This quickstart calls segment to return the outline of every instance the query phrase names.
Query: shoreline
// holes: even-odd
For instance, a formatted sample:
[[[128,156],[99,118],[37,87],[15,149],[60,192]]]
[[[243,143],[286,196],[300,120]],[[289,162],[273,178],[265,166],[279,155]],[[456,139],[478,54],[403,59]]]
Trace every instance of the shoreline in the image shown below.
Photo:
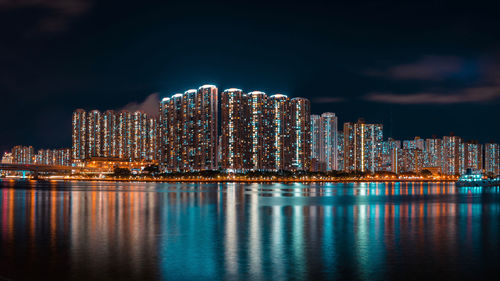
[[[394,183],[396,182],[411,183],[419,182],[424,183],[439,183],[443,182],[446,183],[458,181],[455,179],[257,179],[183,179],[154,179],[150,178],[140,179],[130,179],[108,178],[99,179],[95,178],[50,178],[48,179],[40,178],[39,181],[81,181],[104,182],[143,182],[174,183],[352,183],[364,182],[387,183]],[[0,180],[23,180],[20,178],[0,178]],[[35,180],[33,179],[24,179],[27,180]]]

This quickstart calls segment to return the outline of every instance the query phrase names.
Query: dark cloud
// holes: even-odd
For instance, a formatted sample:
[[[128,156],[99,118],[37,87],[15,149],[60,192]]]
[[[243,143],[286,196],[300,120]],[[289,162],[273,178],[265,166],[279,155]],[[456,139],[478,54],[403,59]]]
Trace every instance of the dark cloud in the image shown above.
[[[346,100],[345,98],[339,97],[317,97],[312,100],[312,102],[317,103],[334,103],[345,102]]]
[[[144,101],[140,103],[134,102],[128,104],[119,110],[126,110],[131,112],[140,111],[145,113],[149,115],[150,116],[157,116],[159,113],[159,93],[153,93],[148,96]]]
[[[489,87],[483,87],[469,88],[450,94],[435,92],[424,92],[409,94],[381,93],[376,92],[367,94],[364,98],[365,100],[369,101],[385,103],[404,104],[446,104],[469,103],[483,103],[493,101],[500,100],[500,86],[491,86]]]
[[[452,56],[424,56],[419,60],[412,63],[393,66],[383,70],[368,70],[363,73],[370,76],[391,78],[392,79],[402,79],[400,80],[409,79],[434,80],[440,80],[448,78],[457,74],[463,71],[466,65],[464,60],[460,58]]]
[[[44,16],[40,20],[34,28],[41,32],[57,32],[66,30],[71,22],[76,18],[87,12],[91,6],[91,1],[85,0],[0,0],[0,10],[29,9],[40,9],[45,10]]]

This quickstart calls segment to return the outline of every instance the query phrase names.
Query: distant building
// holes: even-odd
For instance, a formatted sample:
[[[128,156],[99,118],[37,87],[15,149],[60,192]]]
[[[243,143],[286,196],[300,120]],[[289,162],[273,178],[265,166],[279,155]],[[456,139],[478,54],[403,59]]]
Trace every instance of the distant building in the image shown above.
[[[42,149],[38,150],[35,156],[35,164],[46,165],[68,166],[72,165],[71,153],[71,149]]]
[[[310,169],[311,142],[310,119],[310,100],[303,98],[292,98],[290,104],[290,126],[291,166],[291,170],[296,171],[309,171]]]
[[[2,158],[2,159],[1,163],[4,164],[11,164],[13,163],[13,159],[12,152],[5,152]]]
[[[315,152],[311,152],[311,160],[314,165],[312,171],[321,171],[326,172],[335,170],[339,170],[339,147],[338,124],[337,116],[333,113],[324,113],[320,116],[316,115],[311,115],[311,150]],[[343,147],[343,142],[340,149]]]
[[[500,173],[500,145],[497,143],[486,143],[484,146],[484,168],[486,173],[490,173],[494,175],[499,175]]]
[[[270,97],[270,117],[272,130],[271,134],[272,144],[270,151],[272,156],[270,163],[270,165],[274,171],[285,170],[292,170],[291,164],[292,158],[290,141],[291,143],[290,132],[290,105],[291,107],[290,100],[286,95],[280,94],[276,94]]]
[[[82,109],[77,109],[73,114],[72,147],[72,158],[75,160],[83,160],[98,157],[118,158],[129,161],[157,160],[158,156],[157,122],[155,117],[150,117],[143,113],[138,111],[133,113],[126,111],[115,112],[111,110],[106,111],[103,115],[99,110],[94,110],[87,112]]]
[[[441,164],[442,168],[442,173],[449,175],[453,175],[460,174],[461,166],[461,147],[462,141],[460,137],[454,136],[444,136],[442,144],[442,160]]]
[[[477,142],[475,141],[470,141],[463,144],[464,146],[464,170],[461,171],[461,174],[465,172],[465,170],[469,169],[476,170],[482,170],[483,168],[483,146]]]
[[[34,151],[32,146],[14,146],[12,149],[12,163],[19,164],[33,164],[34,162]]]
[[[344,123],[344,170],[349,171],[375,172],[379,166],[381,161],[381,145],[383,138],[383,128],[382,124],[366,124],[363,119],[359,119],[357,123]]]

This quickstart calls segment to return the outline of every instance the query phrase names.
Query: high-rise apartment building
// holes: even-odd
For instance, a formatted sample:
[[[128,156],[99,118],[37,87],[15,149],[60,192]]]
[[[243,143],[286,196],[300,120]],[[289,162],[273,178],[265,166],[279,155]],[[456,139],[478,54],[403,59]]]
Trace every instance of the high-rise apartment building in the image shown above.
[[[311,148],[312,151],[311,158],[312,163],[316,163],[312,170],[315,171],[321,171],[326,172],[335,170],[339,170],[339,138],[337,130],[338,128],[338,120],[334,113],[327,113],[322,114],[321,116],[315,115],[311,115],[311,137],[312,141]]]
[[[437,168],[442,166],[442,154],[443,148],[442,143],[442,139],[432,138],[425,140],[424,155],[424,161],[423,166],[429,168]]]
[[[221,149],[220,168],[229,171],[242,172],[251,169],[251,163],[250,128],[250,112],[249,108],[248,95],[239,89],[231,88],[222,92],[221,97]]]
[[[291,108],[290,100],[286,95],[280,94],[276,94],[270,97],[270,117],[272,130],[271,135],[272,140],[271,157],[271,165],[275,171],[282,170],[291,170],[291,164],[292,157],[291,153],[290,122],[290,106]]]
[[[33,164],[35,159],[34,158],[34,151],[32,146],[14,146],[12,149],[12,163],[21,164]]]
[[[311,141],[310,122],[310,100],[303,98],[292,98],[290,104],[291,108],[290,113],[290,129],[291,163],[291,170],[296,171],[309,171],[310,169]]]
[[[461,147],[462,141],[460,137],[454,136],[444,136],[442,143],[442,158],[441,162],[442,172],[447,175],[455,175],[460,173],[461,167],[461,160],[460,162],[461,154]]]
[[[483,168],[483,148],[481,144],[480,144],[476,141],[471,141],[463,143],[464,149],[464,157],[463,155],[464,161],[464,169],[482,170]],[[464,171],[460,172],[463,173]]]
[[[496,175],[500,175],[500,145],[497,143],[486,143],[484,146],[484,166],[485,172],[491,174]]]
[[[248,92],[249,124],[249,141],[250,149],[249,147],[250,155],[250,169],[258,171],[270,170],[274,169],[272,155],[273,140],[272,136],[273,130],[273,124],[270,113],[271,108],[270,99],[264,92],[258,91]]]
[[[375,172],[379,166],[381,161],[381,145],[383,138],[383,128],[382,124],[366,124],[362,118],[356,123],[345,123],[344,126],[344,169],[348,171]]]
[[[72,121],[72,158],[78,160],[82,160],[86,158],[87,154],[86,138],[87,132],[87,117],[86,112],[82,109],[78,109],[73,112]]]
[[[86,143],[87,141],[87,151],[86,155],[89,157],[102,157],[101,150],[101,133],[102,135],[101,126],[101,113],[97,110],[93,110],[87,113],[87,131],[86,135],[87,137]]]
[[[321,132],[321,116],[313,114],[310,118],[311,118],[311,124],[310,128],[311,134],[311,171],[318,172],[322,171],[321,160],[320,162]]]

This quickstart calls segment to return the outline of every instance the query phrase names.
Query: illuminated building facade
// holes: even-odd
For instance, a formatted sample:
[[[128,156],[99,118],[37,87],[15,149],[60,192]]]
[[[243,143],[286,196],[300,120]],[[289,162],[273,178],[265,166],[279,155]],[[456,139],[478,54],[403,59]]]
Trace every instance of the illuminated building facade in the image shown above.
[[[322,169],[320,159],[320,151],[321,129],[321,119],[319,115],[314,115],[314,114],[310,116],[311,120],[311,124],[310,128],[311,134],[311,171],[315,172],[319,172],[323,170]]]
[[[4,164],[11,164],[13,163],[13,159],[12,152],[5,152],[2,158],[1,163]]]
[[[339,152],[338,120],[337,116],[333,113],[326,112],[321,115],[322,116],[314,115],[311,119],[311,135],[312,140],[310,149],[315,151],[311,155],[311,161],[317,166],[312,169],[314,171],[319,171],[326,172],[335,170],[339,170]],[[342,144],[340,149],[342,149],[343,144]]]
[[[345,151],[344,157],[345,171],[375,172],[380,165],[382,155],[381,154],[381,145],[383,138],[383,128],[382,124],[366,124],[363,119],[359,119],[357,123],[344,123],[344,147]]]
[[[248,99],[248,95],[239,89],[231,88],[222,92],[221,97],[221,152],[220,165],[221,169],[236,172],[242,172],[251,169],[251,152],[250,139],[251,129],[249,104]]]
[[[337,134],[337,154],[338,152],[337,159],[337,170],[342,171],[344,170],[344,135],[343,131],[338,131]]]
[[[248,133],[250,138],[249,142],[250,148],[250,168],[253,170],[260,171],[273,170],[272,151],[273,144],[272,133],[272,121],[270,115],[270,104],[269,97],[264,92],[258,91],[248,92],[249,123],[250,128]]]
[[[442,144],[442,160],[441,164],[442,168],[442,173],[449,175],[455,175],[460,173],[461,167],[461,163],[460,159],[461,153],[461,145],[462,141],[460,137],[454,136],[444,136]]]
[[[35,164],[46,165],[71,166],[72,163],[71,156],[71,149],[40,149],[35,156]]]
[[[116,140],[117,136],[117,129],[118,129],[116,121],[117,119],[116,113],[112,110],[107,110],[102,116],[102,122],[101,126],[102,134],[102,157],[117,157],[117,144]]]
[[[310,169],[311,146],[310,117],[310,100],[303,98],[293,98],[290,102],[291,109],[290,112],[290,129],[291,152],[291,170],[296,171],[309,171]]]
[[[78,109],[73,112],[72,121],[72,159],[82,160],[86,158],[87,152],[86,145],[87,125],[87,118],[86,112],[82,109]]]
[[[270,117],[272,130],[271,134],[272,144],[270,152],[272,157],[270,163],[272,170],[276,171],[283,170],[292,170],[291,160],[292,160],[290,141],[291,143],[290,132],[290,116],[291,118],[290,109],[290,100],[286,95],[280,94],[276,94],[270,97]]]
[[[321,154],[321,163],[323,163],[324,171],[328,172],[329,171],[338,170],[338,145],[337,143],[338,139],[337,135],[338,125],[338,120],[337,116],[333,113],[326,112],[321,115]]]
[[[34,151],[32,146],[14,146],[11,151],[12,155],[12,163],[19,164],[33,164],[34,162]]]
[[[87,151],[86,155],[89,157],[102,157],[101,144],[101,136],[102,132],[101,127],[101,113],[97,110],[93,110],[87,113],[87,127],[86,125],[87,131],[86,135],[87,137],[86,141],[87,145]]]
[[[144,113],[138,111],[133,113],[126,111],[115,112],[111,110],[102,113],[97,110],[86,112],[81,109],[77,109],[73,114],[73,137],[72,158],[75,160],[83,160],[98,157],[108,157],[117,158],[128,161],[139,161],[148,160],[153,161],[158,158],[157,120],[153,117],[149,117]]]
[[[475,141],[469,141],[471,142],[466,142],[463,144],[464,148],[464,153],[463,157],[464,161],[463,169],[483,170],[483,146],[477,142]],[[462,169],[461,174],[464,172]]]
[[[196,103],[196,109],[199,115],[196,133],[198,137],[197,142],[197,151],[195,161],[195,170],[217,170],[218,168],[217,154],[218,150],[218,89],[213,85],[204,85],[199,88]]]
[[[500,175],[500,145],[497,143],[486,143],[484,146],[484,166],[485,172],[491,174],[496,175]]]
[[[424,156],[424,167],[434,168],[437,167],[441,167],[442,163],[442,152],[443,148],[442,144],[442,140],[437,138],[431,138],[425,140]]]
[[[218,169],[218,89],[212,85],[203,85],[198,90],[194,89],[187,90],[182,94],[176,94],[169,98],[163,99],[160,105],[160,119],[161,137],[159,144],[162,156],[161,163],[162,169],[168,172],[179,171],[191,171],[214,170]]]

